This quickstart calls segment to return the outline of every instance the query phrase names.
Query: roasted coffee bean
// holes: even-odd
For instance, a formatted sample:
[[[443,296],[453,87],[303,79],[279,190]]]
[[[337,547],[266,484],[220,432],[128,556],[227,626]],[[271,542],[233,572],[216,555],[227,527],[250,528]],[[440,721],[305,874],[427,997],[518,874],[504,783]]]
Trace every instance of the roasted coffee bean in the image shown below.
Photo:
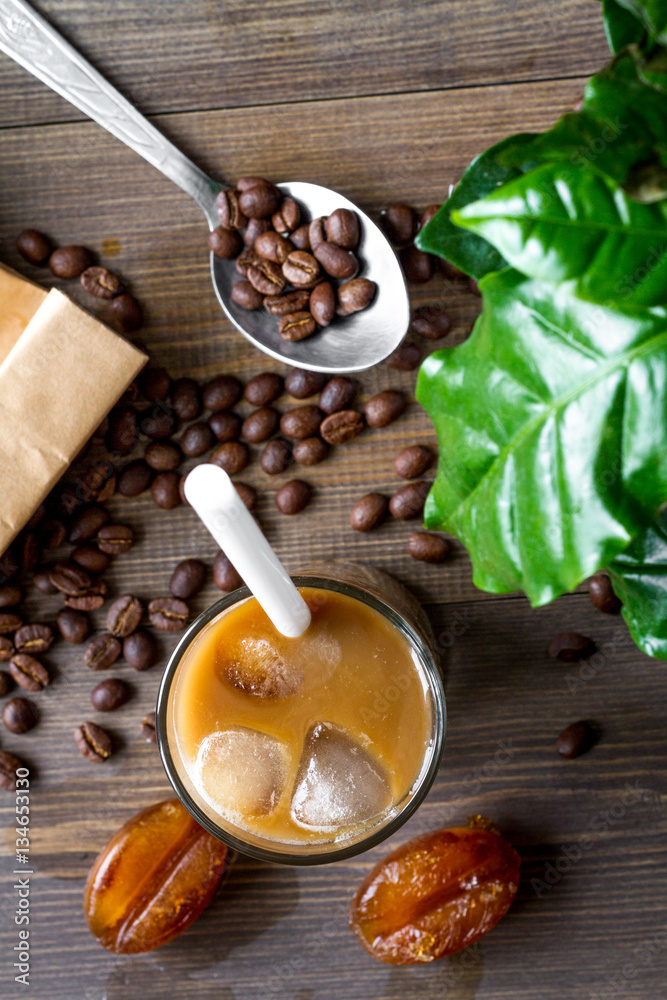
[[[605,573],[599,573],[589,579],[588,584],[589,596],[594,606],[599,610],[608,614],[617,614],[621,611],[622,604],[621,600],[617,597],[613,589],[609,576]]]
[[[3,705],[2,715],[3,721],[7,729],[13,733],[20,734],[27,732],[37,724],[38,718],[38,713],[35,705],[30,701],[22,697],[16,697],[11,699]]]
[[[207,567],[201,560],[189,558],[180,562],[173,571],[168,589],[174,597],[187,601],[196,596],[205,585],[207,573]]]
[[[550,642],[548,648],[548,654],[552,658],[567,662],[573,662],[589,658],[595,651],[595,643],[589,638],[579,633],[567,632],[556,635]]]
[[[204,422],[196,422],[187,427],[180,438],[180,447],[183,453],[187,457],[197,457],[203,455],[212,448],[215,443],[215,438],[213,432],[208,424]]]
[[[244,228],[248,222],[247,218],[240,209],[238,192],[230,188],[219,192],[216,198],[216,207],[219,220],[222,227],[229,230],[236,230]]]
[[[413,342],[405,341],[384,361],[387,366],[400,371],[411,371],[418,367],[421,360],[421,349]]]
[[[48,237],[44,234],[34,229],[26,229],[19,234],[16,241],[16,246],[18,251],[27,262],[36,265],[44,264],[48,259],[52,252],[52,244]]]
[[[106,508],[98,504],[89,504],[79,509],[73,517],[70,525],[69,540],[74,545],[96,536],[101,527],[109,521],[110,515]]]
[[[98,581],[98,583],[89,591],[79,596],[66,596],[64,602],[67,607],[79,611],[93,611],[99,609],[104,603],[108,595],[108,591],[106,585],[103,581]]]
[[[282,273],[287,280],[297,287],[309,286],[318,277],[320,270],[319,263],[310,252],[292,249],[282,263]]]
[[[80,279],[81,284],[85,291],[97,298],[106,299],[112,299],[121,293],[123,289],[122,283],[116,274],[104,267],[96,266],[89,267],[81,274]]]
[[[130,333],[140,328],[143,323],[143,312],[139,303],[133,296],[125,292],[111,300],[104,314],[105,320],[118,332],[124,334]]]
[[[178,445],[173,442],[167,441],[154,441],[147,445],[144,455],[145,461],[150,468],[156,471],[174,471],[180,464],[183,457],[181,450]],[[210,434],[210,430],[206,424],[203,425]]]
[[[24,573],[31,573],[35,568],[40,558],[41,552],[37,537],[35,532],[27,531],[23,531],[17,540],[19,562]]]
[[[224,259],[231,259],[235,257],[241,252],[242,242],[240,235],[234,230],[228,229],[219,226],[212,230],[209,234],[207,243],[209,248],[216,257]]]
[[[4,697],[11,691],[14,686],[14,681],[10,674],[5,671],[0,671],[0,698]],[[10,641],[3,638],[5,637],[0,637],[0,649],[2,649],[2,642],[6,643]],[[3,655],[2,660],[9,659]]]
[[[15,648],[12,641],[6,636],[0,634],[0,662],[6,662],[10,660],[15,653]],[[10,675],[8,675],[0,672],[0,697],[4,696],[3,687],[3,680]]]
[[[78,491],[84,500],[102,502],[110,498],[114,495],[116,487],[116,475],[114,466],[109,462],[99,462],[90,466],[82,473],[80,486]]]
[[[240,381],[233,376],[220,375],[208,382],[203,389],[203,401],[205,408],[214,413],[231,409],[240,399],[243,391],[243,387]]]
[[[94,723],[86,721],[74,730],[74,741],[81,754],[92,762],[102,762],[108,759],[114,750],[110,735],[103,729]]]
[[[242,435],[249,443],[260,443],[265,441],[274,435],[279,425],[280,420],[280,416],[274,408],[269,406],[263,406],[253,411],[243,422],[242,427]]]
[[[22,620],[19,614],[11,612],[0,612],[0,635],[7,635],[15,633],[22,626]]]
[[[138,671],[143,671],[151,668],[158,660],[158,649],[155,640],[151,634],[139,629],[124,640],[122,649],[124,657],[132,668]]]
[[[184,505],[189,506],[189,502],[185,494],[185,482],[187,478],[187,473],[181,475],[179,482],[179,494],[181,501]]]
[[[98,546],[101,551],[110,555],[117,555],[126,552],[131,548],[134,541],[134,532],[130,526],[118,524],[108,524],[101,527],[97,534],[97,542]]]
[[[382,524],[387,517],[389,505],[388,499],[380,493],[372,492],[360,498],[353,506],[350,513],[350,524],[353,529],[362,532],[367,532],[373,530]]]
[[[156,714],[154,710],[144,715],[141,725],[141,733],[144,739],[148,742],[153,743],[157,743],[156,724]]]
[[[8,582],[14,579],[20,570],[20,564],[17,557],[17,547],[14,541],[0,556],[0,574],[4,582]]]
[[[309,235],[310,224],[303,224],[290,233],[290,240],[295,247],[300,250],[311,250],[311,245]]]
[[[128,497],[134,497],[139,495],[149,488],[153,475],[152,470],[145,461],[139,459],[131,462],[123,468],[118,477],[118,493],[123,496]]]
[[[96,574],[103,573],[108,567],[111,560],[109,555],[100,551],[95,545],[90,544],[76,547],[72,552],[71,557],[72,561],[89,573]]]
[[[33,577],[33,583],[38,590],[42,593],[51,595],[58,592],[57,588],[52,583],[50,579],[50,570],[44,569],[35,573]]]
[[[201,393],[198,383],[192,378],[183,377],[175,381],[172,388],[171,397],[173,408],[179,420],[188,421],[194,420],[200,415],[202,408]]]
[[[14,636],[14,644],[17,652],[38,655],[45,653],[52,646],[54,639],[53,629],[47,624],[34,623],[25,625],[18,629]]]
[[[337,313],[341,316],[347,316],[367,308],[374,298],[377,287],[375,283],[365,278],[356,278],[340,285],[338,289],[338,300]]]
[[[417,531],[410,534],[407,545],[407,553],[416,560],[432,564],[438,564],[447,560],[451,552],[451,545],[448,540],[440,536],[426,532]]]
[[[252,511],[257,505],[258,494],[254,487],[249,484],[243,482],[237,481],[234,486],[239,496],[247,509]]]
[[[296,441],[292,450],[292,455],[295,461],[299,464],[307,466],[311,466],[319,463],[325,459],[328,453],[328,445],[319,437],[314,436],[302,440]]]
[[[291,369],[285,377],[285,390],[293,397],[299,399],[303,399],[311,397],[320,391],[328,379],[327,375],[319,372],[308,371],[300,369]]]
[[[67,535],[67,531],[64,522],[57,518],[46,518],[40,526],[39,533],[42,544],[47,549],[58,548],[65,542]]]
[[[359,270],[359,264],[357,258],[351,251],[346,250],[334,243],[328,241],[324,241],[314,248],[313,252],[315,257],[324,270],[333,277],[343,280],[353,278]]]
[[[280,294],[285,289],[287,281],[283,274],[280,266],[268,260],[258,258],[249,265],[247,271],[247,278],[255,289],[264,296],[274,296]]]
[[[120,403],[124,405],[128,405],[136,403],[139,399],[140,395],[138,380],[134,379],[127,388],[120,398]],[[146,351],[147,351],[147,348],[141,348]]]
[[[236,189],[238,193],[245,191],[252,187],[263,186],[273,187],[272,183],[265,178],[257,176],[251,176],[249,175],[238,178],[236,185]]]
[[[312,497],[312,489],[309,484],[302,480],[297,479],[293,479],[284,484],[277,492],[275,496],[275,504],[279,511],[286,515],[294,515],[302,511],[309,503]]]
[[[9,665],[9,670],[14,681],[24,689],[34,693],[40,691],[49,684],[50,680],[48,672],[41,662],[27,654],[16,653],[12,658]]]
[[[145,399],[151,402],[162,402],[166,400],[171,390],[172,381],[167,369],[162,366],[148,365],[141,373],[138,380],[140,390]]]
[[[413,445],[402,449],[397,455],[394,461],[394,470],[399,477],[406,479],[414,479],[418,478],[433,465],[435,458],[433,451],[429,447],[418,445]]]
[[[254,287],[249,280],[242,280],[237,282],[232,286],[231,295],[231,300],[242,308],[249,310],[254,310],[259,309],[263,304],[264,298],[263,294]]]
[[[319,407],[314,405],[305,405],[286,411],[280,419],[280,429],[285,436],[293,440],[302,440],[316,435],[319,429],[323,414]]]
[[[324,225],[327,240],[348,250],[355,250],[360,240],[360,230],[358,218],[353,211],[343,208],[335,210],[325,221]]]
[[[174,412],[163,404],[156,404],[155,407],[148,408],[141,414],[139,426],[140,432],[153,440],[163,440],[172,436],[177,430],[178,422]]]
[[[247,248],[252,249],[258,236],[267,231],[271,228],[271,223],[269,219],[249,219],[243,233],[243,242]]]
[[[357,387],[354,381],[344,376],[335,376],[329,380],[321,392],[318,401],[319,407],[326,415],[349,408],[357,393]]]
[[[148,606],[149,617],[154,627],[162,631],[173,632],[182,630],[187,623],[189,615],[188,607],[182,600],[171,597],[153,599]]]
[[[392,497],[389,504],[390,513],[395,519],[402,520],[412,519],[421,516],[426,498],[430,489],[431,484],[424,481],[414,481],[400,488]]]
[[[113,711],[120,707],[128,701],[131,695],[131,689],[126,682],[118,678],[107,678],[99,683],[92,691],[90,696],[92,706],[96,711],[105,712]]]
[[[143,616],[143,606],[137,598],[131,595],[124,595],[114,600],[108,610],[106,616],[106,625],[110,634],[120,638],[125,638],[137,629]]]
[[[290,241],[282,236],[277,232],[270,230],[259,235],[255,241],[253,248],[258,257],[268,260],[280,265],[284,263],[294,248]]]
[[[255,376],[246,384],[243,395],[245,400],[254,406],[260,407],[268,405],[274,402],[281,394],[283,390],[283,380],[281,376],[273,372],[264,372]]]
[[[278,317],[282,317],[306,310],[307,310],[311,292],[307,289],[300,289],[278,295],[266,296],[263,300],[265,310],[271,314]]]
[[[262,469],[269,475],[275,475],[280,474],[286,470],[290,463],[291,459],[291,449],[289,443],[282,438],[277,438],[268,442],[261,455],[260,462]]]
[[[400,247],[410,243],[416,234],[417,228],[417,215],[413,208],[403,203],[395,203],[390,205],[381,214],[379,222],[381,228],[387,237],[395,246]]]
[[[218,442],[223,443],[230,441],[237,440],[240,435],[242,422],[238,414],[230,412],[214,413],[209,419],[208,424]]]
[[[309,224],[308,235],[311,250],[314,254],[316,248],[327,239],[325,227],[326,217],[318,217]]]
[[[239,206],[244,215],[250,218],[267,218],[273,215],[279,207],[282,197],[278,189],[269,183],[265,183],[248,187],[240,192],[239,199]]]
[[[319,429],[322,438],[330,445],[340,445],[356,437],[363,431],[365,424],[363,415],[357,411],[351,409],[336,412],[323,419]]]
[[[556,740],[556,749],[559,755],[568,759],[577,758],[592,748],[596,741],[596,733],[589,723],[583,720],[571,724],[564,729]]]
[[[91,670],[101,670],[106,669],[116,662],[121,655],[122,649],[120,641],[114,636],[107,634],[100,634],[92,639],[85,648],[83,655],[83,661]]]
[[[67,246],[58,248],[52,252],[49,258],[49,266],[53,274],[57,277],[68,280],[78,278],[92,263],[90,251],[82,246]]]
[[[216,556],[213,563],[213,579],[215,584],[221,591],[230,592],[235,590],[244,585],[243,581],[238,573],[223,551],[221,549]]]
[[[328,325],[333,319],[335,312],[335,293],[332,285],[326,281],[322,281],[311,291],[308,303],[308,310],[311,314],[319,326],[324,327]]]
[[[396,420],[405,410],[407,406],[407,401],[404,393],[399,390],[384,390],[367,400],[364,409],[365,417],[369,426],[376,428],[383,427]]]
[[[252,247],[249,247],[244,249],[235,262],[235,270],[245,279],[247,279],[248,268],[259,260]]]
[[[400,252],[400,261],[405,276],[408,281],[414,283],[424,283],[432,279],[434,267],[432,258],[429,253],[425,253],[412,244]]]
[[[169,510],[173,509],[179,505],[181,501],[179,490],[180,477],[179,473],[172,471],[160,473],[156,476],[151,486],[151,495],[156,505],[162,509]]]
[[[16,790],[17,771],[24,767],[22,760],[9,752],[0,750],[0,788],[12,792]]]
[[[242,471],[248,464],[250,460],[250,453],[247,447],[239,441],[229,441],[216,447],[209,458],[210,463],[219,466],[230,475],[235,475]]]
[[[314,319],[310,313],[306,311],[291,313],[281,318],[279,324],[279,334],[285,340],[293,342],[305,339],[317,331],[317,326]]]
[[[422,214],[419,223],[419,229],[421,230],[424,226],[428,224],[441,208],[441,205],[437,204],[432,204],[427,207]]]
[[[281,233],[290,233],[295,230],[299,226],[301,214],[298,203],[293,199],[288,197],[283,199],[278,209],[272,216],[271,223],[276,232]]]
[[[81,566],[74,563],[64,563],[57,563],[51,568],[50,575],[51,582],[59,591],[68,596],[78,596],[88,591],[92,584],[90,576]]]
[[[410,327],[412,331],[430,340],[437,340],[443,338],[449,333],[451,325],[449,317],[439,306],[422,306],[415,310]]]
[[[109,426],[106,438],[107,448],[111,454],[128,455],[134,448],[137,442],[138,426],[137,412],[130,406],[121,406],[111,412],[109,419]]]
[[[0,608],[14,607],[20,604],[22,599],[22,589],[17,585],[11,584],[0,586]]]
[[[73,644],[81,644],[88,638],[91,628],[89,618],[85,612],[75,610],[67,607],[60,610],[57,615],[56,620],[57,626],[61,636],[67,642]]]

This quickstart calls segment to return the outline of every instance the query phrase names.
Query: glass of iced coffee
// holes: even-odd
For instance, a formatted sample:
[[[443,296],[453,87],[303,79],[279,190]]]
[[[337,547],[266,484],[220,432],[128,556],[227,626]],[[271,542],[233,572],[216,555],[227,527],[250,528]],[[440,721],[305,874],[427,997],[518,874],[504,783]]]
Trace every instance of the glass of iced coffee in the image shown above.
[[[237,850],[263,860],[292,864],[313,864],[334,861],[363,851],[389,836],[413,813],[429,789],[439,765],[445,729],[444,695],[428,622],[419,604],[395,581],[381,572],[355,565],[327,563],[292,578],[311,611],[311,625],[297,640],[280,635],[254,597],[244,587],[216,603],[189,626],[167,665],[158,697],[157,730],[164,767],[180,799],[202,826]]]

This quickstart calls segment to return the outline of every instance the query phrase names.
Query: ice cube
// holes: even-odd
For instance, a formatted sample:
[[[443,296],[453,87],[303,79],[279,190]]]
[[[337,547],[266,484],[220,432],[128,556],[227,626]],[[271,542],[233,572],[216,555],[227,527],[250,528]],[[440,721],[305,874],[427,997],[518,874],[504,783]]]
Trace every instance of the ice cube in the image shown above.
[[[236,648],[226,663],[225,674],[228,681],[235,687],[247,693],[263,698],[272,698],[283,697],[294,692],[302,682],[302,671],[296,664],[286,658],[270,638],[258,637],[244,637],[239,640]]]
[[[292,798],[291,810],[293,819],[303,826],[316,829],[333,829],[365,822],[378,815],[388,808],[392,800],[388,776],[382,764],[356,739],[344,730],[328,722],[320,722],[311,727],[305,739]]]
[[[289,767],[289,749],[283,741],[265,733],[241,726],[211,733],[200,743],[196,763],[196,785],[215,811],[251,817],[266,815],[274,810],[284,789]]]

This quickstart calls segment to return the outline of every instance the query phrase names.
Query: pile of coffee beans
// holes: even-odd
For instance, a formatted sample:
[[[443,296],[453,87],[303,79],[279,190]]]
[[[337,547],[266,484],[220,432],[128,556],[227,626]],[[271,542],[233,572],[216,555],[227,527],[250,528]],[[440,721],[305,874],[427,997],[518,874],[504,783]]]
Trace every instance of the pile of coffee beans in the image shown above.
[[[264,178],[241,177],[235,188],[223,190],[216,199],[220,225],[209,234],[208,245],[213,254],[224,259],[236,259],[236,268],[241,277],[232,287],[231,300],[246,310],[264,309],[278,320],[278,333],[286,341],[300,341],[329,326],[337,317],[343,318],[369,307],[376,293],[376,283],[358,275],[361,264],[355,253],[361,238],[359,219],[354,212],[345,208],[336,209],[330,216],[305,221],[301,206]]]

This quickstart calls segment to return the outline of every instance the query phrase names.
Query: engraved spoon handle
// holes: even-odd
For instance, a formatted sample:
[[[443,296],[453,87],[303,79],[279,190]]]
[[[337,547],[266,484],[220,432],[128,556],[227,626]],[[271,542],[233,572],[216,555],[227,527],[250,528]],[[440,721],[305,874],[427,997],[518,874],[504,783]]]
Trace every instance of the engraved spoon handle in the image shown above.
[[[179,150],[98,72],[45,20],[23,0],[0,0],[0,49],[79,109],[143,157],[192,197],[203,211],[212,230],[218,223],[214,198],[222,187],[207,176]]]

